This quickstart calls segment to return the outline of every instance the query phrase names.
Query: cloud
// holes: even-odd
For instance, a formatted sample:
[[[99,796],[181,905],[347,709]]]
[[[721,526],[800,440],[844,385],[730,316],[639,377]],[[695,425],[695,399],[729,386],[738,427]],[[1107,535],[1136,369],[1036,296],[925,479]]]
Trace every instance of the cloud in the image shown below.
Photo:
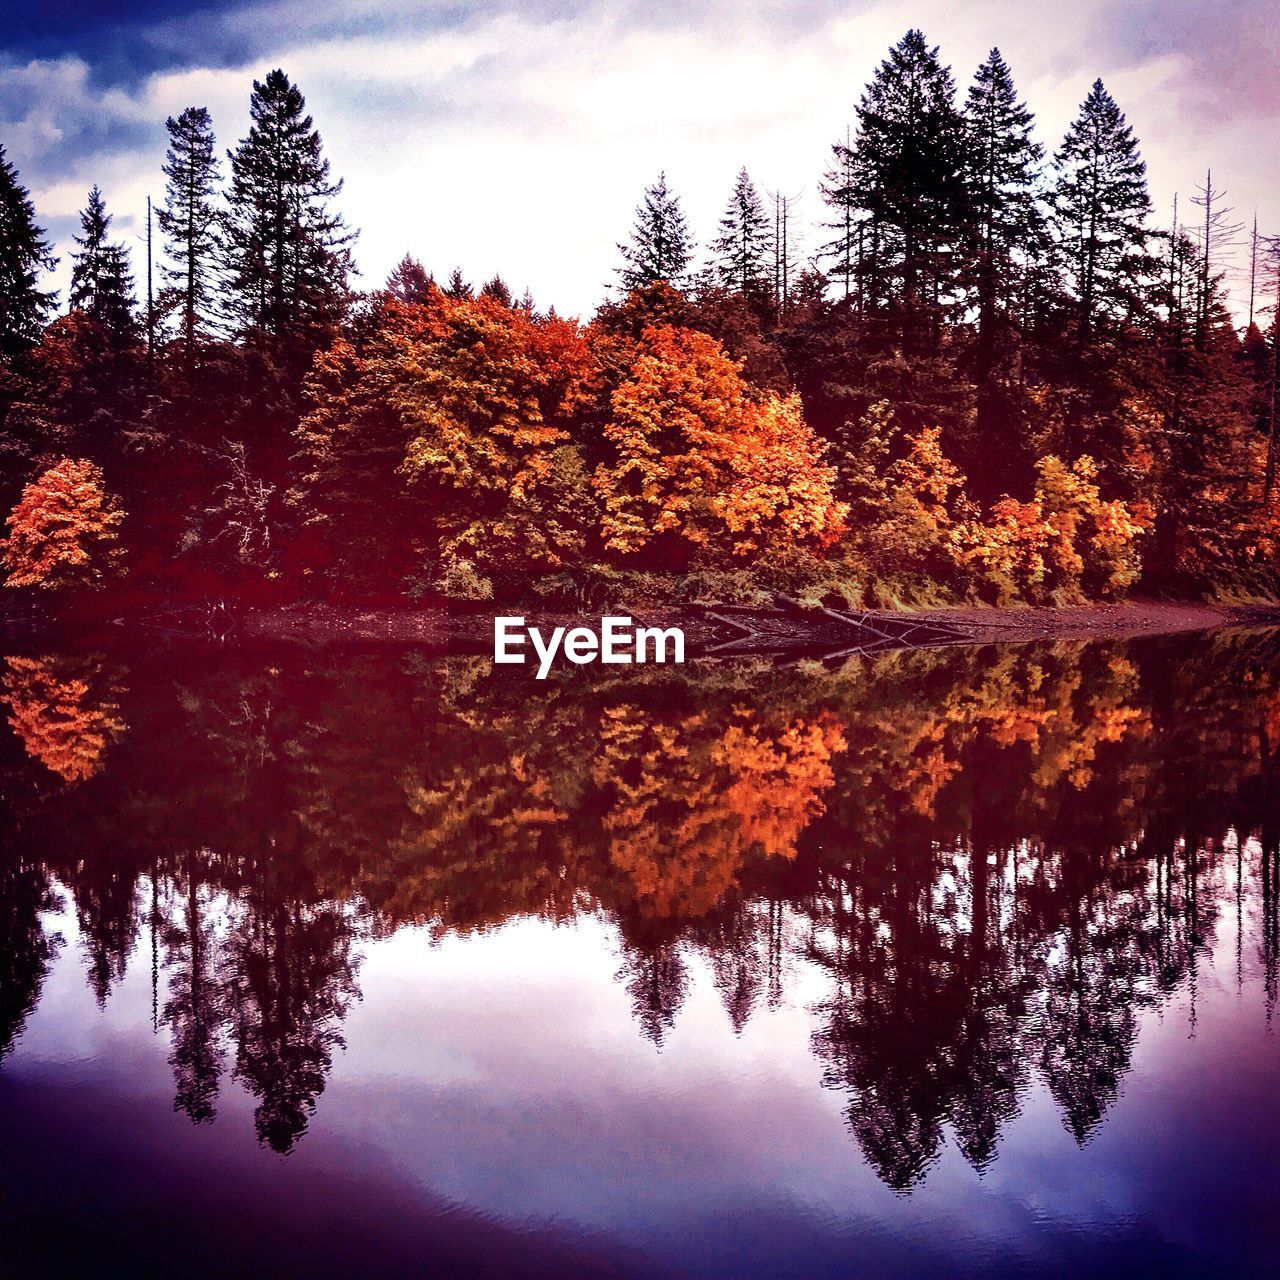
[[[1250,0],[1219,0],[1211,5],[1198,0],[1130,0],[1095,13],[1086,41],[1088,47],[1102,50],[1118,48],[1127,50],[1134,58],[1147,61],[1172,55],[1180,58],[1184,109],[1188,124],[1206,117],[1221,123],[1245,118],[1262,121],[1280,116],[1280,24],[1273,4]]]
[[[531,25],[587,21],[603,15],[619,30],[677,31],[753,27],[779,37],[814,31],[863,0],[767,0],[744,6],[733,0],[604,0],[439,0],[425,5],[419,0],[244,0],[231,3],[206,0],[133,0],[126,13],[100,0],[9,0],[17,6],[0,41],[0,49],[17,60],[77,54],[90,66],[95,84],[133,88],[154,73],[201,66],[238,67],[267,57],[284,45],[348,40],[367,36],[388,43],[481,26],[506,17],[519,17]]]

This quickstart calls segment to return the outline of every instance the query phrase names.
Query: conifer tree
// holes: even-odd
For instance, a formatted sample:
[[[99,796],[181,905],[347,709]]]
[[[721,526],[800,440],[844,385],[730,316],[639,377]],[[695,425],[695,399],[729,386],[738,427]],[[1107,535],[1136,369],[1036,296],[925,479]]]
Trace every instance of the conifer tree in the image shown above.
[[[513,296],[509,287],[499,274],[496,274],[482,286],[479,292],[479,296],[499,302],[501,305],[509,307],[513,305]]]
[[[963,218],[962,121],[954,103],[955,89],[951,74],[919,30],[909,30],[878,68],[857,109],[857,127],[851,150],[849,177],[856,204],[867,214],[870,245],[863,257],[872,306],[894,308],[902,318],[902,336],[909,346],[922,336],[937,339],[940,329],[938,310],[954,289],[954,252]],[[843,157],[838,144],[836,154],[838,167]]]
[[[725,212],[720,221],[720,232],[713,244],[713,271],[717,282],[726,288],[745,295],[755,294],[768,286],[772,271],[771,225],[755,187],[744,167],[738,175]]]
[[[1159,318],[1153,322],[1157,375],[1148,377],[1151,400],[1160,415],[1146,442],[1154,454],[1158,484],[1155,525],[1147,558],[1149,571],[1162,581],[1196,589],[1220,585],[1233,571],[1243,571],[1250,557],[1240,539],[1248,534],[1246,517],[1254,500],[1260,497],[1256,461],[1262,454],[1252,420],[1253,388],[1248,367],[1239,359],[1240,351],[1220,273],[1204,278],[1204,245],[1175,224],[1169,237],[1158,289]]]
[[[668,189],[665,172],[661,172],[656,181],[645,190],[641,203],[637,205],[630,243],[618,245],[624,264],[617,271],[622,285],[627,293],[662,280],[677,286],[682,283],[692,258],[692,242],[678,198]]]
[[[82,234],[73,237],[79,248],[72,256],[72,271],[69,296],[71,307],[84,312],[101,326],[114,345],[126,344],[136,336],[134,286],[124,247],[109,240],[109,233],[112,215],[108,214],[100,189],[95,185],[89,193],[87,206],[80,214]]]
[[[20,184],[16,168],[6,159],[4,148],[0,144],[0,359],[16,354],[38,341],[42,328],[53,305],[54,295],[37,287],[42,274],[57,265],[44,231],[35,221],[35,211],[27,190]]]
[[[420,262],[410,254],[406,253],[389,275],[384,288],[386,292],[400,301],[407,303],[422,303],[428,300],[434,283],[433,279]]]
[[[210,115],[205,107],[189,107],[178,117],[165,120],[170,140],[163,169],[166,180],[165,205],[156,212],[160,228],[166,240],[166,276],[176,296],[183,363],[190,370],[199,341],[207,335],[211,326],[216,264],[220,241],[220,220],[216,200],[219,167],[214,154],[215,142]]]
[[[1047,231],[1036,188],[1044,149],[1032,138],[1033,115],[1017,97],[1010,71],[998,49],[993,49],[977,71],[966,98],[963,170],[967,190],[961,280],[976,316],[976,334],[968,364],[976,386],[976,427],[958,454],[979,496],[992,498],[1025,485],[1031,476],[1027,404],[1018,384],[1022,361],[1021,332],[1034,308],[1033,296],[1048,257]]]
[[[833,159],[831,167],[824,176],[820,189],[823,200],[832,210],[831,220],[824,225],[833,235],[820,249],[820,258],[828,262],[827,277],[831,283],[841,290],[842,296],[857,303],[857,309],[861,311],[861,268],[866,228],[865,215],[861,210],[854,170],[853,152],[850,139],[847,135],[844,142],[832,144]]]
[[[253,85],[250,103],[252,127],[229,157],[231,176],[225,234],[229,308],[242,335],[262,341],[288,364],[303,365],[340,318],[346,303],[351,260],[349,246],[354,237],[332,205],[343,184],[332,178],[320,135],[306,111],[304,95],[278,68]]]
[[[1087,343],[1097,328],[1143,315],[1147,307],[1146,292],[1153,264],[1148,248],[1146,221],[1151,208],[1146,181],[1146,167],[1140,156],[1138,143],[1122,112],[1099,78],[1094,83],[1054,159],[1055,182],[1052,194],[1053,228],[1076,309],[1079,337]]]
[[[472,286],[465,280],[461,267],[455,267],[452,271],[444,291],[447,296],[456,300],[473,296]]]
[[[1044,221],[1037,199],[1036,185],[1043,148],[1032,138],[1033,115],[1017,97],[1010,72],[999,50],[994,48],[976,73],[964,107],[965,136],[964,173],[966,179],[972,284],[977,297],[979,344],[989,358],[999,314],[1012,309],[1024,274],[1022,267],[1041,252]]]

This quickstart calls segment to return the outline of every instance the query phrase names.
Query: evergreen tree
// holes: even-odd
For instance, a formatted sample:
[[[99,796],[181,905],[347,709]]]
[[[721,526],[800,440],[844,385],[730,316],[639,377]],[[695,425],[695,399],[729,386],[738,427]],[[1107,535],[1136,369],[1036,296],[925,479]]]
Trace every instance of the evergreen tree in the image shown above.
[[[955,90],[950,71],[939,62],[937,49],[929,47],[921,31],[909,30],[881,64],[857,108],[857,128],[847,165],[852,198],[867,216],[869,245],[864,245],[863,268],[867,277],[868,306],[889,309],[898,315],[900,336],[907,346],[936,346],[940,336],[940,309],[954,289],[954,251],[963,220],[962,121],[954,103]],[[845,160],[837,144],[837,168]]]
[[[492,278],[483,285],[479,292],[479,296],[495,300],[504,306],[511,307],[513,303],[513,296],[509,287],[499,274],[495,274]]]
[[[4,148],[0,144],[0,358],[14,355],[38,341],[42,328],[53,305],[54,295],[37,287],[42,272],[50,270],[57,264],[43,230],[35,222],[35,211],[27,190],[20,184],[16,168],[6,159]]]
[[[400,301],[407,303],[424,303],[429,299],[434,282],[432,277],[417,259],[406,253],[390,274],[384,286],[386,292]]]
[[[981,496],[990,497],[1012,490],[1031,477],[1026,405],[1018,384],[1022,363],[1021,329],[1033,307],[1032,295],[1047,255],[1046,225],[1037,196],[1039,166],[1045,152],[1032,136],[1033,115],[1017,97],[1010,71],[998,49],[993,49],[974,77],[964,108],[964,175],[966,186],[966,220],[962,279],[976,311],[976,335],[970,363],[977,389],[975,432],[959,458]]]
[[[465,279],[460,267],[455,267],[452,271],[444,291],[447,296],[456,300],[473,296],[473,291],[471,286]]]
[[[1036,185],[1043,148],[1032,138],[1033,115],[1017,98],[1009,70],[998,49],[993,49],[976,74],[964,108],[965,132],[964,170],[967,188],[973,284],[977,297],[980,344],[991,345],[1000,314],[1008,315],[1016,306],[1026,263],[1039,255],[1043,248],[1044,221],[1037,199]]]
[[[833,161],[820,186],[822,198],[832,210],[832,219],[823,225],[834,235],[820,250],[820,257],[828,262],[827,278],[840,289],[844,298],[856,302],[858,311],[862,310],[861,287],[861,271],[866,228],[865,214],[861,210],[856,181],[851,141],[847,135],[844,142],[833,144]]]
[[[664,171],[654,183],[647,188],[636,210],[630,243],[618,245],[624,263],[617,271],[623,288],[629,293],[661,280],[680,286],[692,257],[692,242],[678,198],[668,189]]]
[[[156,214],[165,239],[168,262],[164,272],[176,295],[184,366],[190,370],[198,343],[210,330],[216,262],[220,244],[220,219],[215,201],[219,168],[214,154],[215,142],[210,115],[205,107],[189,107],[178,117],[165,120],[170,139],[163,170],[166,180],[165,204]]]
[[[718,283],[726,288],[745,295],[755,294],[768,286],[772,273],[770,221],[747,171],[744,167],[737,178],[725,212],[720,222],[720,232],[712,247],[714,275]]]
[[[1233,326],[1220,274],[1205,277],[1203,245],[1176,224],[1169,238],[1158,291],[1160,318],[1153,325],[1158,366],[1148,381],[1159,417],[1148,439],[1159,472],[1155,527],[1147,553],[1147,571],[1153,578],[1184,590],[1212,588],[1245,570],[1250,557],[1241,539],[1250,536],[1246,518],[1261,492],[1256,461],[1265,455],[1253,426],[1254,387]]]
[[[69,297],[71,307],[82,311],[99,324],[114,345],[127,345],[136,335],[134,286],[124,247],[108,240],[112,216],[107,213],[100,189],[95,185],[89,193],[87,206],[80,214],[82,234],[73,238],[80,249],[72,255],[72,272]]]
[[[230,310],[242,334],[262,341],[289,366],[302,366],[340,319],[347,300],[353,236],[332,206],[343,184],[331,177],[321,138],[305,108],[304,96],[279,68],[254,84],[250,102],[252,124],[248,134],[229,155],[231,176],[225,234]]]
[[[1136,139],[1121,110],[1099,79],[1095,81],[1055,158],[1056,180],[1052,194],[1053,228],[1076,309],[1079,338],[1087,343],[1097,328],[1142,316],[1147,309],[1146,292],[1153,263],[1148,251],[1146,220],[1151,209],[1144,166]]]
[[[143,411],[149,379],[139,321],[135,313],[134,284],[124,246],[110,239],[111,219],[98,186],[93,187],[81,217],[82,234],[75,238],[69,295],[71,314],[54,322],[32,358],[40,365],[48,355],[64,372],[48,383],[49,424],[76,441],[76,452],[108,471],[114,488],[132,510],[140,485],[154,478],[154,468],[145,456],[154,441],[153,422]]]

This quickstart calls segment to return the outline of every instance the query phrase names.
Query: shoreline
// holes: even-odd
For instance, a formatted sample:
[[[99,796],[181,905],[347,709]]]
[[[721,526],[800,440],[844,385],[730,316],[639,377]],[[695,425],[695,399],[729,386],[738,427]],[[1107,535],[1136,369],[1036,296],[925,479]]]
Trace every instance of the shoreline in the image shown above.
[[[1010,607],[958,606],[923,610],[877,611],[785,608],[775,610],[737,606],[671,605],[638,608],[629,613],[639,625],[682,628],[690,657],[809,652],[819,653],[964,644],[1028,642],[1058,638],[1104,639],[1193,632],[1240,626],[1280,626],[1280,605],[1236,605],[1138,600],[1109,604]],[[376,642],[474,652],[492,649],[493,619],[504,607],[453,606],[424,610],[363,610],[316,605],[247,611],[242,634],[257,639],[284,640],[291,637],[322,642]],[[592,613],[512,606],[504,611],[525,616],[529,625],[542,627],[597,625],[604,611]]]
[[[781,599],[777,608],[688,604],[641,607],[629,612],[638,625],[682,628],[689,656],[771,654],[823,654],[959,644],[1018,643],[1059,638],[1117,639],[1247,626],[1280,626],[1280,604],[1231,604],[1145,600],[1060,606],[952,606],[920,610],[876,611],[807,607]],[[56,634],[120,639],[132,635],[168,636],[174,639],[327,644],[382,644],[444,651],[491,652],[495,615],[522,614],[533,627],[596,625],[603,613],[622,614],[622,609],[589,612],[548,608],[447,603],[417,608],[343,606],[321,603],[213,609],[196,604],[143,606],[102,601],[62,616],[0,611],[0,634],[15,638]]]
[[[1010,607],[958,606],[925,610],[875,611],[784,608],[775,610],[737,606],[669,605],[592,612],[522,607],[454,605],[423,610],[355,609],[318,605],[247,611],[242,634],[260,640],[300,639],[323,643],[376,643],[468,652],[490,652],[493,644],[493,618],[500,613],[522,614],[530,625],[542,627],[597,625],[604,614],[628,612],[639,625],[682,628],[690,657],[778,654],[823,654],[959,644],[1020,643],[1059,638],[1100,639],[1195,632],[1227,627],[1280,625],[1280,605],[1233,605],[1139,600],[1119,603],[1053,607]]]

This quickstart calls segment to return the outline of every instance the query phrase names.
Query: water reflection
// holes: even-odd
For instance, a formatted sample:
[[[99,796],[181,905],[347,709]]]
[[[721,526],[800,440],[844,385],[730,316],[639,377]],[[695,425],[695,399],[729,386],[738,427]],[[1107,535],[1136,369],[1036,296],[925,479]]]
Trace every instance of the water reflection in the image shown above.
[[[198,1124],[213,1122],[228,1076],[252,1094],[259,1142],[282,1154],[297,1146],[320,1102],[359,987],[360,957],[369,941],[417,924],[437,938],[485,930],[521,915],[563,922],[594,912],[622,938],[622,958],[602,956],[630,998],[636,1032],[661,1048],[689,995],[691,959],[703,957],[734,1030],[783,1000],[797,964],[823,975],[824,993],[806,1004],[821,1084],[840,1093],[850,1135],[884,1184],[904,1192],[920,1184],[951,1132],[972,1167],[987,1169],[1032,1083],[1045,1082],[1074,1141],[1089,1143],[1122,1089],[1143,1012],[1190,990],[1193,1034],[1199,970],[1225,911],[1261,925],[1236,931],[1240,946],[1258,948],[1269,1018],[1278,992],[1276,749],[1280,735],[1280,638],[1268,632],[1175,642],[940,651],[853,661],[838,669],[727,665],[599,679],[578,671],[538,684],[479,660],[304,653],[201,655],[13,654],[6,661],[0,921],[0,1059],[19,1041],[62,940],[46,921],[61,893],[75,906],[85,979],[101,1006],[140,955],[153,964],[156,1033],[168,1037],[176,1107]]]

